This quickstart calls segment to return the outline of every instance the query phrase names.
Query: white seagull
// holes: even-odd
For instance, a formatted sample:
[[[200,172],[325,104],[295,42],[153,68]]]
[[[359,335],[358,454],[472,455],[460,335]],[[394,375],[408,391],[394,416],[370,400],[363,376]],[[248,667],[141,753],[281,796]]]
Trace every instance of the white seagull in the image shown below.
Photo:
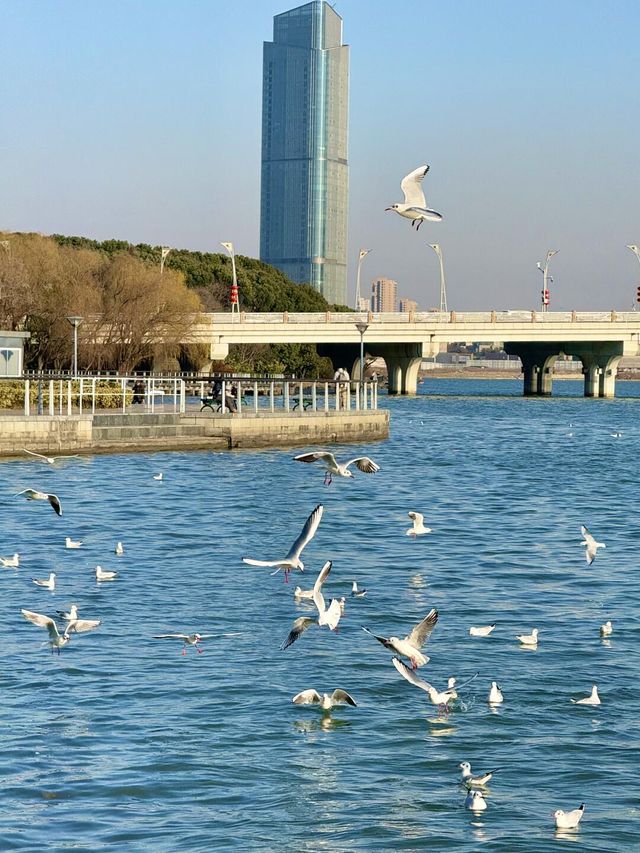
[[[56,647],[59,655],[61,648],[69,642],[71,632],[81,633],[93,630],[101,624],[99,620],[76,620],[68,625],[62,636],[54,620],[48,616],[29,611],[25,609],[20,610],[25,619],[36,625],[47,629],[49,634],[49,644],[53,653]]]
[[[203,649],[199,648],[198,645],[201,641],[201,640],[210,638],[214,636],[213,634],[202,634],[198,633],[188,634],[175,633],[171,634],[154,635],[153,639],[176,639],[182,641],[183,645],[182,651],[182,655],[186,655],[188,646],[194,647],[198,653],[202,653]]]
[[[413,520],[413,526],[406,531],[406,535],[411,536],[415,536],[427,534],[432,532],[432,529],[424,526],[424,516],[418,512],[410,511],[407,516]]]
[[[276,571],[284,570],[285,581],[288,581],[289,572],[293,569],[304,570],[304,564],[300,558],[301,553],[314,536],[317,530],[321,520],[323,512],[323,505],[317,505],[306,521],[302,531],[291,547],[289,551],[285,557],[279,560],[269,561],[262,561],[249,558],[243,558],[244,563],[254,566],[277,567]]]
[[[355,465],[358,469],[364,473],[371,474],[375,473],[381,469],[373,460],[366,456],[355,458],[343,463],[338,462],[332,452],[313,452],[296,456],[293,460],[308,463],[321,462],[326,471],[324,481],[325,485],[329,485],[332,481],[333,475],[349,478],[353,478],[354,474],[349,470],[350,466]]]
[[[163,473],[161,472],[157,473],[159,474],[153,475],[153,479],[159,481],[163,480]]]
[[[579,544],[586,547],[585,556],[587,562],[590,566],[595,559],[599,548],[607,548],[604,543],[597,542],[586,527],[583,524],[580,529],[584,540]]]
[[[65,634],[69,635],[74,632],[81,633],[96,628],[101,624],[101,620],[87,620],[78,618],[78,609],[76,604],[72,604],[68,612],[57,611],[57,614],[67,622],[65,630]]]
[[[23,452],[38,458],[43,462],[54,466],[57,460],[71,459],[74,458],[81,458],[77,455],[64,455],[52,457],[48,457],[48,456],[24,449],[23,448]]]
[[[445,690],[440,692],[432,685],[428,682],[418,677],[414,671],[396,657],[392,657],[392,662],[399,673],[409,682],[427,693],[432,704],[447,709],[449,703],[458,698],[457,688],[464,687],[477,677],[477,673],[469,679],[456,687],[449,687]]]
[[[500,704],[504,702],[504,697],[502,692],[500,688],[494,680],[491,684],[491,686],[488,697],[488,704],[493,705]]]
[[[65,541],[67,549],[77,549],[82,548],[83,542],[78,540],[73,540],[67,536]]]
[[[443,219],[442,215],[431,209],[427,208],[424,193],[422,187],[422,182],[429,170],[428,164],[419,167],[404,177],[401,183],[401,188],[404,195],[404,204],[396,203],[385,209],[394,211],[403,217],[412,220],[412,227],[417,224],[418,231],[423,221],[439,221]]]
[[[517,635],[516,638],[523,646],[536,647],[538,642],[538,635],[539,631],[535,627],[529,635]]]
[[[37,586],[45,588],[51,591],[55,591],[55,583],[56,573],[51,572],[48,579],[32,579],[33,583]]]
[[[56,611],[58,616],[59,616],[66,621],[75,621],[78,616],[78,608],[76,604],[72,604],[68,612],[62,611]]]
[[[472,788],[485,787],[492,777],[495,772],[498,772],[498,768],[483,774],[473,774],[471,770],[471,766],[469,762],[465,761],[459,764],[461,771],[461,781],[468,789]]]
[[[487,809],[487,803],[481,791],[479,790],[470,790],[465,800],[465,804],[466,808],[472,811],[477,812],[483,811]]]
[[[0,557],[0,563],[3,567],[8,568],[19,568],[20,558],[18,553],[16,553],[11,557]]]
[[[496,626],[496,624],[485,626],[471,627],[469,630],[469,635],[479,637],[484,637],[488,636],[492,633]]]
[[[313,589],[307,590],[303,590],[300,586],[296,586],[294,590],[294,598],[297,600],[309,600],[313,599]]]
[[[585,809],[585,803],[582,803],[578,808],[566,813],[560,809],[555,811],[553,815],[555,819],[555,824],[557,829],[572,829],[577,828],[583,816]]]
[[[600,626],[600,636],[605,637],[610,636],[613,632],[613,628],[610,620]]]
[[[362,626],[364,630],[387,648],[403,657],[409,658],[414,669],[426,664],[431,659],[424,655],[420,650],[432,632],[438,620],[438,612],[432,608],[427,615],[420,621],[404,639],[392,636],[388,638],[374,634],[367,628]]]
[[[594,684],[591,691],[590,695],[586,697],[579,700],[571,699],[572,703],[576,704],[593,706],[602,704],[598,692],[597,686]]]
[[[294,643],[305,631],[313,625],[321,626],[326,625],[333,631],[336,629],[341,617],[341,608],[339,600],[333,598],[327,609],[321,590],[322,586],[331,572],[332,562],[327,560],[319,574],[313,587],[313,600],[319,614],[318,618],[308,617],[300,617],[294,621],[292,629],[281,648],[284,650]]]
[[[364,597],[367,593],[366,589],[359,588],[357,582],[354,580],[352,583],[352,587],[351,596],[356,597]]]
[[[110,581],[116,579],[118,573],[114,571],[109,571],[103,570],[99,564],[95,569],[95,576],[97,581]]]
[[[115,547],[115,554],[118,556],[122,556],[124,553],[124,547],[122,543],[123,542],[118,541]]]
[[[353,707],[357,707],[357,703],[350,694],[341,689],[335,689],[331,694],[325,693],[320,694],[314,689],[308,689],[299,693],[293,697],[292,702],[298,705],[307,705],[312,704],[320,706],[323,712],[327,713],[335,707],[343,705],[349,705]]]
[[[44,500],[48,501],[58,516],[62,516],[63,512],[59,498],[55,495],[46,493],[31,489],[25,489],[14,496],[25,495],[27,500]]]

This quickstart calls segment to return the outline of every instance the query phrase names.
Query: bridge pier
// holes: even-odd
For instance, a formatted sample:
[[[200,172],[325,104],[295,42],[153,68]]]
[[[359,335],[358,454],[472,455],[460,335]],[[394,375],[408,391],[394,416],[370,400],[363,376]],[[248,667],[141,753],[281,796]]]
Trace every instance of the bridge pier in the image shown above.
[[[504,349],[509,354],[518,356],[522,361],[524,379],[523,392],[524,396],[552,396],[553,367],[560,351],[557,344],[515,343],[505,342]]]

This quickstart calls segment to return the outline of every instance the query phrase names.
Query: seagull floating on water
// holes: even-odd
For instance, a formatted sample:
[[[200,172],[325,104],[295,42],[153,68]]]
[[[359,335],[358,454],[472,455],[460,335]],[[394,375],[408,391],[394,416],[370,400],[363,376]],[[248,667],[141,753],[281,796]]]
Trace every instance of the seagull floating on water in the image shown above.
[[[298,705],[307,705],[312,704],[320,706],[323,712],[327,713],[335,707],[343,705],[349,705],[353,707],[357,707],[357,703],[350,694],[341,689],[336,689],[330,694],[324,693],[320,694],[314,689],[308,689],[299,693],[293,697],[292,702]]]
[[[249,558],[243,558],[244,563],[254,566],[277,567],[276,571],[284,570],[285,582],[288,581],[289,572],[293,569],[304,570],[304,564],[300,558],[301,553],[314,536],[317,530],[321,520],[323,512],[323,505],[317,505],[308,518],[300,534],[293,544],[285,557],[279,560],[271,561],[262,561]]]
[[[396,657],[392,657],[392,662],[399,673],[408,681],[415,686],[427,693],[432,704],[442,708],[446,710],[449,703],[455,700],[458,696],[457,689],[467,685],[477,677],[477,673],[469,679],[461,684],[453,687],[449,687],[445,690],[440,692],[432,685],[428,682],[418,677],[414,671]]]
[[[600,636],[605,637],[610,636],[613,632],[612,622],[609,620],[600,626]]]
[[[171,634],[154,635],[153,639],[176,639],[183,642],[182,655],[186,655],[188,646],[194,647],[198,653],[202,653],[203,649],[199,648],[198,645],[201,641],[201,640],[210,638],[214,636],[213,634],[202,634],[198,633],[188,634],[175,633]]]
[[[535,627],[529,635],[517,635],[516,637],[523,646],[536,647],[538,642],[538,637],[539,631]]]
[[[75,621],[78,616],[78,608],[76,604],[72,604],[68,612],[62,611],[56,611],[58,616],[59,616],[66,621]]]
[[[394,211],[403,217],[412,220],[412,227],[417,224],[418,231],[423,221],[439,221],[443,219],[442,215],[431,209],[427,208],[424,193],[422,187],[422,182],[430,168],[427,164],[419,167],[404,177],[401,183],[401,188],[404,195],[404,203],[396,203],[385,209]]]
[[[488,704],[493,705],[500,704],[504,702],[504,697],[502,692],[500,688],[494,680],[491,684],[491,686],[488,697]]]
[[[555,811],[553,815],[555,819],[555,824],[557,829],[572,829],[577,828],[583,816],[585,809],[585,803],[582,803],[578,808],[566,813],[560,809]]]
[[[160,481],[163,480],[163,473],[161,472],[157,473],[159,474],[153,475],[153,479],[156,480]]]
[[[352,583],[352,588],[351,595],[354,597],[363,597],[367,594],[367,590],[359,588],[357,582],[354,580]]]
[[[578,700],[571,699],[572,703],[576,704],[593,706],[602,704],[598,692],[597,686],[593,684],[591,692],[589,696]]]
[[[471,627],[469,630],[469,635],[479,637],[484,637],[488,636],[492,633],[496,626],[495,622],[493,625],[485,626]]]
[[[114,571],[103,570],[99,564],[95,569],[95,576],[97,581],[110,581],[116,579],[118,573]]]
[[[54,620],[48,616],[23,609],[20,610],[25,619],[36,625],[47,629],[49,634],[49,644],[53,653],[56,648],[59,655],[61,648],[69,642],[71,632],[81,633],[93,630],[102,623],[98,620],[76,620],[68,626],[62,635],[59,630]]]
[[[307,590],[303,590],[300,586],[296,586],[294,593],[294,598],[297,600],[309,600],[313,599],[313,589]]]
[[[115,554],[118,556],[122,556],[124,553],[124,547],[121,541],[118,541],[115,547]]]
[[[595,559],[599,548],[607,548],[604,543],[597,542],[586,527],[583,524],[580,529],[584,540],[579,544],[586,547],[585,556],[588,565],[591,565]]]
[[[308,617],[300,617],[294,621],[292,629],[282,646],[282,651],[291,645],[307,630],[314,625],[322,626],[327,625],[332,631],[336,630],[341,617],[341,608],[339,600],[333,598],[327,609],[321,590],[322,586],[330,574],[332,562],[327,560],[319,574],[313,587],[313,600],[319,614],[318,618]]]
[[[485,787],[492,777],[495,772],[498,772],[498,769],[482,774],[473,774],[471,770],[471,766],[469,762],[465,761],[459,764],[461,771],[461,781],[468,789],[472,788]]]
[[[470,790],[465,800],[465,804],[466,808],[472,811],[477,812],[483,811],[487,809],[487,803],[481,791],[477,790]]]
[[[23,452],[38,458],[45,463],[52,465],[55,465],[56,460],[60,460],[76,458],[81,458],[77,455],[63,455],[59,456],[51,457],[41,454],[25,449],[23,449]]]
[[[392,636],[388,638],[374,634],[367,628],[362,626],[364,630],[387,648],[399,655],[408,658],[411,662],[413,669],[426,664],[431,659],[424,655],[420,650],[433,631],[438,619],[438,610],[432,609],[412,630],[404,639]]]
[[[424,516],[418,512],[410,511],[407,516],[413,520],[413,526],[406,531],[406,535],[411,536],[415,536],[427,534],[432,532],[432,529],[424,526]]]
[[[67,549],[77,549],[82,548],[83,542],[78,540],[74,541],[68,535],[65,540]]]
[[[349,478],[353,478],[354,474],[349,470],[350,466],[355,465],[358,469],[364,473],[371,474],[375,473],[381,469],[373,460],[366,456],[355,458],[343,463],[338,462],[332,452],[313,452],[296,456],[293,460],[308,463],[312,463],[318,461],[322,462],[326,471],[324,481],[325,485],[329,485],[332,481],[333,475]]]
[[[33,583],[37,586],[45,588],[51,591],[55,591],[55,583],[56,573],[51,572],[48,579],[32,579]]]
[[[20,558],[18,553],[16,553],[11,557],[0,557],[0,563],[3,567],[8,568],[19,568]]]
[[[58,516],[62,516],[63,512],[59,498],[55,495],[46,493],[31,489],[25,489],[14,496],[25,495],[27,500],[44,500],[48,501]]]

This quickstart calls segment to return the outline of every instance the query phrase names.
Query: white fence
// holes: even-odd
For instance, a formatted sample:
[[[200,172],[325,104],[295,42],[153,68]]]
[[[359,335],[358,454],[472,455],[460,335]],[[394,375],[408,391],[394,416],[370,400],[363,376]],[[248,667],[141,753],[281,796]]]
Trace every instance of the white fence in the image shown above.
[[[507,323],[520,322],[549,324],[558,322],[591,323],[627,323],[640,324],[640,312],[630,311],[621,312],[613,311],[588,312],[584,311],[546,312],[522,309],[514,310],[476,312],[460,311],[441,312],[433,311],[374,313],[370,312],[256,313],[239,312],[238,316],[220,312],[203,314],[213,325],[234,322],[242,324],[288,323],[293,324],[311,324],[320,323],[343,324],[353,324],[357,322],[380,323],[436,323],[440,324],[463,323]]]

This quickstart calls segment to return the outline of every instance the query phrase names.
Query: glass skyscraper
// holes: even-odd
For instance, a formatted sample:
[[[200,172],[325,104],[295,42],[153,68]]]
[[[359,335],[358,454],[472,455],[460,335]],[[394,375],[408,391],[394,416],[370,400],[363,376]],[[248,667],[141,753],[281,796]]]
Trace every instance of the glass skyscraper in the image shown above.
[[[274,17],[273,41],[264,43],[263,80],[261,208],[260,259],[278,268],[297,283],[310,283],[331,303],[347,304],[347,222],[348,188],[347,139],[348,131],[348,72],[349,48],[342,44],[342,18],[323,0],[313,1]]]

